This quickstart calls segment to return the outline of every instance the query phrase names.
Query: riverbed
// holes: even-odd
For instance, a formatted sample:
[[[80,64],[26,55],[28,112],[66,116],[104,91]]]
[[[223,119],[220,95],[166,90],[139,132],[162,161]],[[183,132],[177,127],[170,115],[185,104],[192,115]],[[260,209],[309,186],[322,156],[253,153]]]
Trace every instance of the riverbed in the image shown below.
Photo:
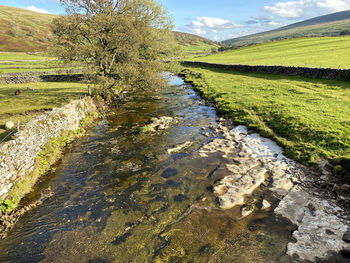
[[[255,209],[253,213],[243,218],[240,207],[222,209],[212,187],[226,176],[218,167],[225,161],[221,153],[214,153],[203,158],[199,150],[223,135],[215,131],[219,120],[214,108],[206,105],[180,78],[169,76],[171,86],[156,92],[142,91],[126,94],[115,108],[82,138],[71,145],[60,162],[42,179],[33,192],[24,200],[23,206],[37,199],[42,191],[50,188],[54,195],[24,215],[0,243],[0,262],[7,262],[243,262],[297,262],[296,258],[287,255],[287,244],[293,241],[292,233],[297,228],[291,222],[273,212],[279,201],[271,192],[261,187],[254,192],[251,199],[266,200],[272,205],[269,209]],[[175,119],[169,128],[146,132],[142,129],[156,119],[165,116]],[[179,145],[187,145],[175,151],[170,150]],[[241,155],[239,150],[231,154]]]

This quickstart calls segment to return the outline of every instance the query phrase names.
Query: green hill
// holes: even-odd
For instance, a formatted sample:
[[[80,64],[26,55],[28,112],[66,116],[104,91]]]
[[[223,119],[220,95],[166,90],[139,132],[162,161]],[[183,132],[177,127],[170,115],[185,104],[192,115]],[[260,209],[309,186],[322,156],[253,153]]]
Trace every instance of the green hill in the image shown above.
[[[302,37],[312,37],[331,36],[350,35],[350,11],[345,11],[318,17],[293,24],[286,26],[270,31],[260,33],[237,38],[226,40],[221,43],[225,45],[244,46],[259,43],[284,39]]]
[[[50,34],[50,29],[49,25],[55,16],[53,15],[43,14],[23,9],[5,6],[0,6],[0,51],[25,52],[31,52],[42,51],[46,49],[48,45],[48,41]]]
[[[187,59],[196,57],[210,54],[217,51],[220,46],[218,43],[202,37],[195,35],[187,33],[179,32],[174,32],[175,36],[175,38],[179,44],[183,47],[185,55]]]
[[[209,56],[193,59],[193,60],[216,63],[229,64],[263,65],[275,65],[292,66],[315,67],[346,68],[350,68],[350,36],[344,36],[342,37],[327,37],[301,38],[291,39],[254,45],[234,50],[223,52]]]
[[[50,26],[51,21],[57,16],[54,15],[43,14],[23,9],[0,5],[0,52],[31,52],[44,51],[48,46],[51,33]],[[195,35],[178,32],[174,32],[176,40],[183,46],[186,56],[194,56],[203,55],[211,53],[212,49],[219,47],[218,43],[212,41]]]

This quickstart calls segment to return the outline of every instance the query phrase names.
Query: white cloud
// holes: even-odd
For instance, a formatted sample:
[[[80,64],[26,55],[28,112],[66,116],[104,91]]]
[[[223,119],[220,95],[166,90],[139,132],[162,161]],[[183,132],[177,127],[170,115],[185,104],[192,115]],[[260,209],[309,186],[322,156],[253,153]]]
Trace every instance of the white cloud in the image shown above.
[[[222,40],[221,36],[223,36],[226,31],[235,29],[241,27],[241,26],[231,22],[231,21],[219,18],[204,16],[200,17],[198,17],[194,20],[193,20],[188,24],[182,27],[181,30],[185,32],[192,33],[210,38],[216,40]]]
[[[38,13],[49,14],[50,14],[49,12],[43,9],[35,7],[36,6],[29,6],[25,8],[28,10],[33,11]]]
[[[273,26],[278,26],[281,24],[273,21],[272,21],[268,23],[268,25]]]
[[[264,10],[272,13],[280,17],[292,19],[304,18],[309,17],[316,16],[324,14],[336,12],[345,10],[350,9],[350,0],[299,0],[301,1],[296,1],[278,2],[272,6],[264,6]]]
[[[207,32],[199,28],[193,28],[193,32],[199,35],[205,35]]]
[[[202,27],[214,29],[229,29],[234,28],[239,26],[233,23],[228,20],[223,19],[219,18],[216,18],[204,16],[202,17],[197,17],[196,20],[195,20],[191,22],[191,26],[194,28],[200,28]]]

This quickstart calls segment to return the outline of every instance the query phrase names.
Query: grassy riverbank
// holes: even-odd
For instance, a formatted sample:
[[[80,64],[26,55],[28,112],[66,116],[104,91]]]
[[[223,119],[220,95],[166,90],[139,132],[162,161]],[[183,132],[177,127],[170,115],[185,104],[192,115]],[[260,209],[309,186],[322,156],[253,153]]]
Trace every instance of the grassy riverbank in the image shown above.
[[[238,124],[246,125],[251,129],[259,132],[262,136],[271,138],[284,147],[286,155],[305,164],[314,164],[318,159],[323,158],[334,160],[350,160],[350,107],[350,90],[348,82],[320,80],[297,77],[292,77],[235,72],[212,68],[200,67],[186,67],[190,69],[184,71],[186,81],[191,82],[198,91],[202,93],[204,98],[215,102],[219,112],[229,116]]]
[[[220,53],[209,56],[192,59],[195,61],[200,61],[216,63],[229,64],[265,65],[301,66],[304,67],[319,67],[342,68],[350,68],[350,47],[348,44],[350,40],[350,36],[344,37],[325,37],[303,38],[298,38],[260,44],[225,52]]]

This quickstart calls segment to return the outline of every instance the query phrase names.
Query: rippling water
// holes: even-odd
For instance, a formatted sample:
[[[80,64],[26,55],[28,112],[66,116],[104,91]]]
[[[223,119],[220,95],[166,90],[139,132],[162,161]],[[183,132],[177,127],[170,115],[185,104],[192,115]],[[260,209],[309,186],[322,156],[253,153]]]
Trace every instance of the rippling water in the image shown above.
[[[69,149],[55,171],[45,176],[35,190],[25,201],[29,202],[37,197],[41,191],[50,187],[55,194],[40,206],[24,215],[9,233],[7,238],[0,241],[0,262],[7,262],[269,262],[296,262],[285,254],[287,243],[291,241],[291,233],[294,228],[286,221],[270,212],[259,211],[244,219],[238,221],[239,209],[220,210],[211,188],[214,182],[220,179],[220,175],[211,176],[221,161],[219,154],[204,159],[199,157],[198,149],[212,140],[214,135],[204,136],[201,128],[216,124],[217,117],[214,109],[200,104],[200,98],[178,78],[171,78],[171,86],[156,93],[146,92],[128,95],[119,106],[115,108],[95,127],[83,138],[75,142]],[[158,133],[141,133],[140,129],[150,121],[151,117],[172,116],[179,117],[179,122],[166,131]],[[191,141],[193,145],[182,152],[168,155],[166,150],[186,141]],[[152,96],[160,96],[161,100],[152,99]]]

